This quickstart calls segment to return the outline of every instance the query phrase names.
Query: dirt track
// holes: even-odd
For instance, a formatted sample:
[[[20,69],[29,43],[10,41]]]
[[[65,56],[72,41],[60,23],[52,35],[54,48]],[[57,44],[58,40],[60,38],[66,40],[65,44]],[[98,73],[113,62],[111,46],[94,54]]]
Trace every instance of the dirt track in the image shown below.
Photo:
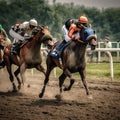
[[[11,84],[8,80],[8,76],[5,76],[5,74],[0,74],[0,120],[120,120],[120,83],[111,82],[95,81],[88,81],[88,85],[91,93],[93,97],[93,99],[89,99],[85,94],[85,90],[81,82],[76,81],[71,91],[69,92],[64,92],[63,95],[63,100],[61,101],[57,101],[54,96],[59,93],[58,85],[58,81],[57,78],[51,78],[46,90],[45,95],[41,100],[38,96],[40,91],[42,87],[43,81],[41,77],[39,76],[27,76],[27,79],[25,83],[26,83],[23,89],[18,93],[14,93],[10,92],[11,88]],[[68,84],[66,81],[65,85]]]

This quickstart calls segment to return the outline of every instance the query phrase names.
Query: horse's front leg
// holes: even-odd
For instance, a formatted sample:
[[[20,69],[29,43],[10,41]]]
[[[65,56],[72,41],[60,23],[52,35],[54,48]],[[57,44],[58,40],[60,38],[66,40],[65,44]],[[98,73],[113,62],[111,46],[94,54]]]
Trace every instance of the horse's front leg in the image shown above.
[[[18,67],[18,68],[14,73],[15,76],[18,82],[18,89],[21,89],[21,82],[19,77],[18,76],[19,72],[20,74],[20,67]]]
[[[59,78],[59,82],[60,94],[62,93],[62,87],[65,80],[66,76],[63,72]]]
[[[72,78],[72,73],[67,69],[65,69],[64,72],[70,79],[70,83],[69,86],[64,88],[64,91],[68,91],[71,90],[72,86],[73,85],[75,80]]]
[[[59,84],[60,94],[59,94],[54,97],[58,100],[61,100],[62,98],[62,87],[66,77],[67,76],[63,73],[62,73],[59,78]]]
[[[20,73],[22,81],[23,86],[25,81],[25,76],[26,64],[24,63],[23,62],[20,66]]]
[[[81,75],[82,82],[86,90],[86,94],[89,95],[89,91],[85,77],[86,76],[86,72],[85,69],[80,69],[79,71],[80,77]]]
[[[17,92],[17,88],[14,82],[14,78],[12,74],[11,67],[11,65],[7,65],[6,63],[8,74],[9,72],[9,78],[12,84],[13,88],[12,92],[13,90],[13,92]]]

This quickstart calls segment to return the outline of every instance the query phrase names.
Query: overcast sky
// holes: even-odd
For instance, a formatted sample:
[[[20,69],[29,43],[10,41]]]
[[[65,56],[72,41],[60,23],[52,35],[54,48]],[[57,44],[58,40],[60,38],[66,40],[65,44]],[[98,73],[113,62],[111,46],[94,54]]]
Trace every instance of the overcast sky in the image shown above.
[[[56,3],[74,3],[74,5],[79,5],[77,4],[82,5],[83,5],[87,7],[95,7],[100,9],[104,8],[119,7],[120,9],[120,0],[56,0]],[[52,0],[48,0],[50,4],[54,1]]]

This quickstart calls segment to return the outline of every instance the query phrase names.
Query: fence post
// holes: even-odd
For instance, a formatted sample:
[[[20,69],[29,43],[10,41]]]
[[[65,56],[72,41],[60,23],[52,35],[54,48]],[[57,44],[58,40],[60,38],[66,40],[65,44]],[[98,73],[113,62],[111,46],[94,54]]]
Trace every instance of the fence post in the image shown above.
[[[98,53],[98,62],[102,61],[100,60],[101,56],[101,52],[99,50]],[[98,48],[100,48],[100,44],[102,43],[98,42]]]
[[[109,57],[110,63],[110,68],[111,80],[115,79],[114,78],[113,65],[113,61],[112,56],[110,52],[107,52]]]

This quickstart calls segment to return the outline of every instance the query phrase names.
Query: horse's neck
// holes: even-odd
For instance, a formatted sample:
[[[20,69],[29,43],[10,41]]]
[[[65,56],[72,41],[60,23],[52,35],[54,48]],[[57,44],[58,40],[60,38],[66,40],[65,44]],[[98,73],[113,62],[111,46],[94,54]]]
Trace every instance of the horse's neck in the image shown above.
[[[31,51],[37,52],[35,51],[40,51],[41,45],[41,43],[37,43],[39,42],[37,41],[33,43],[31,43],[30,47]]]
[[[41,48],[40,50],[41,46],[41,43],[38,42],[38,40],[32,40],[32,41],[27,43],[26,47],[28,48],[30,53],[33,53],[30,55],[34,56],[38,56],[40,53]]]
[[[83,53],[84,54],[86,50],[87,46],[87,45],[82,43],[76,42],[74,42],[73,47],[75,50],[76,51],[80,54]]]
[[[40,30],[33,38],[30,43],[29,46],[30,47],[32,48],[30,49],[38,50],[36,51],[40,50],[41,44],[40,40],[39,42],[40,36]]]

